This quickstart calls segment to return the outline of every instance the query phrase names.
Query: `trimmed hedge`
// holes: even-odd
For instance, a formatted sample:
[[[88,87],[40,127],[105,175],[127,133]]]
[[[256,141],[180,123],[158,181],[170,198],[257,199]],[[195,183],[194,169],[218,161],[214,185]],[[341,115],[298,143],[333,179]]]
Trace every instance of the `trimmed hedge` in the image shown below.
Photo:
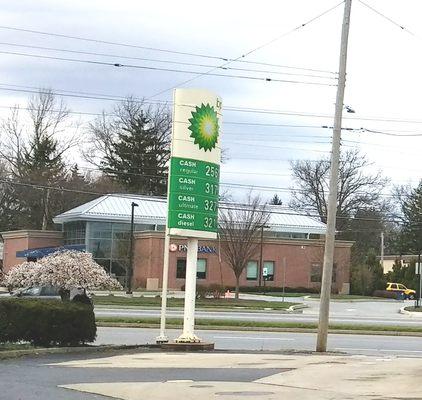
[[[280,293],[284,291],[282,287],[271,286],[252,286],[251,287],[245,286],[240,286],[240,292],[253,293]],[[321,290],[318,288],[294,287],[285,287],[284,292],[287,293],[303,293],[318,294]],[[230,291],[234,291],[236,287],[230,286],[225,289],[229,289]]]
[[[61,346],[73,346],[95,341],[96,336],[96,330],[95,317],[92,306],[78,303],[64,302],[53,300],[21,299],[5,299],[0,301],[0,343],[25,341],[35,345],[50,346],[58,345]]]
[[[402,298],[401,294],[397,292],[384,290],[376,290],[373,292],[373,296],[376,297],[380,297],[392,299],[398,299]]]

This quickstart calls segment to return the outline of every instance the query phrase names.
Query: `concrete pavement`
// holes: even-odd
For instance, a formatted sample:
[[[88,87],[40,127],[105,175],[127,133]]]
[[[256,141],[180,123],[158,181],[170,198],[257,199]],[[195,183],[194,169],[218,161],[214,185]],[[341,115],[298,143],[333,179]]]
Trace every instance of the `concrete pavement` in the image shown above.
[[[193,374],[186,373],[185,379],[170,379],[162,381],[158,385],[156,378],[149,381],[142,379],[131,381],[98,382],[65,384],[59,387],[74,391],[111,397],[116,399],[129,400],[146,399],[150,400],[191,399],[219,399],[227,397],[234,400],[248,398],[273,400],[287,397],[305,399],[337,400],[386,399],[421,399],[420,378],[422,371],[422,359],[402,358],[386,358],[359,356],[279,354],[191,353],[175,354],[157,353],[141,354],[134,354],[84,360],[70,361],[49,365],[53,368],[82,369],[86,371],[108,369],[138,371],[140,378],[146,371],[150,372],[166,369],[180,370],[184,369],[209,371],[204,376],[210,378],[199,380],[193,379]],[[263,377],[246,381],[240,381],[229,378],[230,372],[238,368],[256,371],[263,371]],[[222,380],[213,378],[213,371],[227,371],[227,378]]]

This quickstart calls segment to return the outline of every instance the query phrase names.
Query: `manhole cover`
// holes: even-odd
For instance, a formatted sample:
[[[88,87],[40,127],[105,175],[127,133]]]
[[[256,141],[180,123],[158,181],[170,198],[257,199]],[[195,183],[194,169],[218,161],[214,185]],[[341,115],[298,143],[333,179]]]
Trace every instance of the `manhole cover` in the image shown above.
[[[238,391],[234,392],[218,392],[214,393],[217,395],[224,396],[266,396],[270,395],[275,394],[274,392],[254,391]]]

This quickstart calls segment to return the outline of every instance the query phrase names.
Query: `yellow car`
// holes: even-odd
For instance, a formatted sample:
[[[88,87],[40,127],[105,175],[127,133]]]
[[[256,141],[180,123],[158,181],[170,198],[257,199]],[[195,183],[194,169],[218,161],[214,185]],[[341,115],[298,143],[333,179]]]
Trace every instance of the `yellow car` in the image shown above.
[[[416,291],[411,289],[406,288],[405,286],[399,283],[392,283],[388,282],[387,285],[386,290],[388,291],[392,291],[397,293],[398,297],[402,297],[406,299],[415,299],[416,297]]]

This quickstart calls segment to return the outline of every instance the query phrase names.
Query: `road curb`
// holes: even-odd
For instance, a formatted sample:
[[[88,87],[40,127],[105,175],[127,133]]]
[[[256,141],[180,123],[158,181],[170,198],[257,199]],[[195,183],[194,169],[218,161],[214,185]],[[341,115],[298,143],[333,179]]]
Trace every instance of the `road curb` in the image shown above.
[[[44,348],[40,348],[17,350],[10,350],[0,351],[0,360],[18,358],[31,355],[36,356],[52,354],[77,354],[96,353],[119,350],[130,350],[140,348],[154,348],[156,345],[99,345],[101,346],[78,347],[64,347]]]
[[[422,312],[414,312],[406,310],[406,308],[409,306],[405,306],[401,308],[400,307],[399,313],[411,316],[412,317],[418,318],[422,318]]]
[[[227,308],[199,307],[194,310],[204,312],[208,311],[215,312],[235,312],[256,313],[262,312],[263,313],[275,313],[286,314],[291,312],[291,307],[308,308],[309,306],[302,304],[297,304],[284,309],[275,309],[270,307],[266,308],[258,309],[244,308],[240,307],[234,308]],[[157,306],[129,306],[107,305],[102,304],[98,305],[94,305],[94,309],[100,310],[105,309],[122,310],[126,309],[131,310],[137,310],[141,311],[148,310],[161,310],[161,307]],[[169,310],[182,311],[185,309],[182,307],[168,307]]]
[[[303,309],[308,308],[309,308],[309,306],[305,304],[296,304],[298,305],[293,305],[288,308],[287,310],[289,313],[293,313],[297,312],[299,313],[303,313]]]
[[[226,326],[211,326],[202,325],[194,327],[196,331],[206,330],[214,330],[235,331],[239,331],[274,332],[308,333],[317,333],[317,328],[294,328],[260,327],[246,327],[232,326],[234,327]],[[391,331],[354,330],[338,329],[329,329],[329,333],[334,334],[366,335],[385,336],[407,336],[422,337],[422,332]],[[159,324],[124,323],[102,322],[97,322],[97,327],[109,327],[132,328],[139,328],[156,329],[161,328]],[[172,325],[166,327],[169,329],[182,329],[183,325]]]

